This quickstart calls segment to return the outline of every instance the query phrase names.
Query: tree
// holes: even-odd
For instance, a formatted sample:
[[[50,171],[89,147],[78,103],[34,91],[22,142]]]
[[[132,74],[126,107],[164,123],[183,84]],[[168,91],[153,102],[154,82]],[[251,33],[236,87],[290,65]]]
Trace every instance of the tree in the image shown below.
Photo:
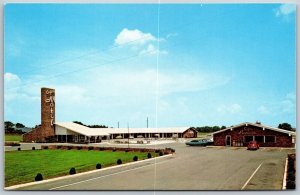
[[[10,133],[14,131],[14,123],[13,123],[9,121],[6,121],[4,122],[5,126],[5,132]]]
[[[224,129],[226,129],[226,126],[222,125],[224,126],[221,126],[221,130]]]
[[[292,126],[288,123],[282,123],[278,125],[278,128],[288,130],[290,131],[293,130]]]
[[[21,123],[16,123],[15,127],[16,125],[16,128],[24,128],[25,126]]]
[[[73,121],[73,122],[78,124],[81,125],[92,128],[108,128],[108,126],[102,125],[88,125],[81,123],[83,122],[77,121]]]
[[[80,125],[86,126],[88,126],[79,121],[74,121],[72,122]]]

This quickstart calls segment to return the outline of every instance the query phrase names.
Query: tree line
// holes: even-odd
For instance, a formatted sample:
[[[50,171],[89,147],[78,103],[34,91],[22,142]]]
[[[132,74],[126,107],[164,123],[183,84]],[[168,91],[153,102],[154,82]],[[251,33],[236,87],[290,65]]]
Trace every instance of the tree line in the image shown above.
[[[5,133],[16,134],[21,134],[26,133],[20,130],[26,126],[21,123],[14,123],[10,121],[5,121],[4,124],[5,129]],[[228,128],[227,127],[223,125],[224,126],[209,126],[195,127],[195,129],[199,132],[205,132],[209,133],[218,131],[224,129]],[[280,123],[278,126],[278,128],[291,131],[296,131],[296,128],[292,128],[291,124],[284,122],[286,123]],[[87,127],[94,128],[108,128],[108,126],[102,125],[87,125],[79,121],[73,121],[73,122]],[[37,124],[36,128],[38,126]]]
[[[12,134],[21,134],[26,133],[21,130],[20,129],[25,127],[26,126],[21,123],[14,123],[10,121],[5,121],[4,123],[5,133]]]
[[[88,125],[81,123],[83,122],[77,121],[73,121],[73,122],[87,127],[94,128],[108,128],[108,126],[102,125]]]

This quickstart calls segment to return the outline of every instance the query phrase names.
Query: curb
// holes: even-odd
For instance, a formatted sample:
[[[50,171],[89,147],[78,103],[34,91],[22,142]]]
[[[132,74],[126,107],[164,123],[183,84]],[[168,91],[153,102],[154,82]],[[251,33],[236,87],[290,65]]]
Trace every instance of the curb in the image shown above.
[[[287,170],[288,158],[286,158],[285,168],[283,177],[282,190],[286,190],[286,184],[287,174]]]
[[[11,186],[7,187],[4,187],[4,190],[14,190],[21,187],[25,187],[39,184],[46,183],[63,179],[76,177],[93,173],[100,172],[107,170],[118,168],[141,163],[164,158],[169,157],[175,154],[174,152],[173,154],[169,154],[153,158],[149,159],[146,159],[138,161],[128,163],[124,164],[107,167],[102,169],[98,169],[84,172],[75,174],[76,175],[70,175],[64,176],[48,179],[41,181],[32,182],[21,184]]]

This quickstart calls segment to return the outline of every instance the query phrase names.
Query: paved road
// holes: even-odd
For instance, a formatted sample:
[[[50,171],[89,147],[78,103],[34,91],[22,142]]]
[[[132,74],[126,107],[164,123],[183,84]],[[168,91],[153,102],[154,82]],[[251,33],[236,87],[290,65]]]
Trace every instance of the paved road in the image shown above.
[[[137,165],[126,166],[85,175],[78,177],[74,177],[36,185],[20,188],[17,190],[242,190],[255,190],[259,189],[270,190],[281,190],[285,159],[288,153],[293,152],[293,149],[280,149],[262,148],[257,151],[248,151],[244,148],[218,148],[190,147],[186,146],[182,143],[173,143],[166,145],[160,145],[159,148],[171,147],[176,149],[176,154],[170,157],[141,163]]]

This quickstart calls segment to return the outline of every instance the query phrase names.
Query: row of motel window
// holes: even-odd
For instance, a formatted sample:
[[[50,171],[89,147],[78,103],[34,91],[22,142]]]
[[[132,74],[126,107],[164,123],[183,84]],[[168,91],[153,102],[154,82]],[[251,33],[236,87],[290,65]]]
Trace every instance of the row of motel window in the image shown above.
[[[276,137],[274,136],[244,136],[244,141],[247,143],[251,141],[256,141],[260,143],[276,143]]]

